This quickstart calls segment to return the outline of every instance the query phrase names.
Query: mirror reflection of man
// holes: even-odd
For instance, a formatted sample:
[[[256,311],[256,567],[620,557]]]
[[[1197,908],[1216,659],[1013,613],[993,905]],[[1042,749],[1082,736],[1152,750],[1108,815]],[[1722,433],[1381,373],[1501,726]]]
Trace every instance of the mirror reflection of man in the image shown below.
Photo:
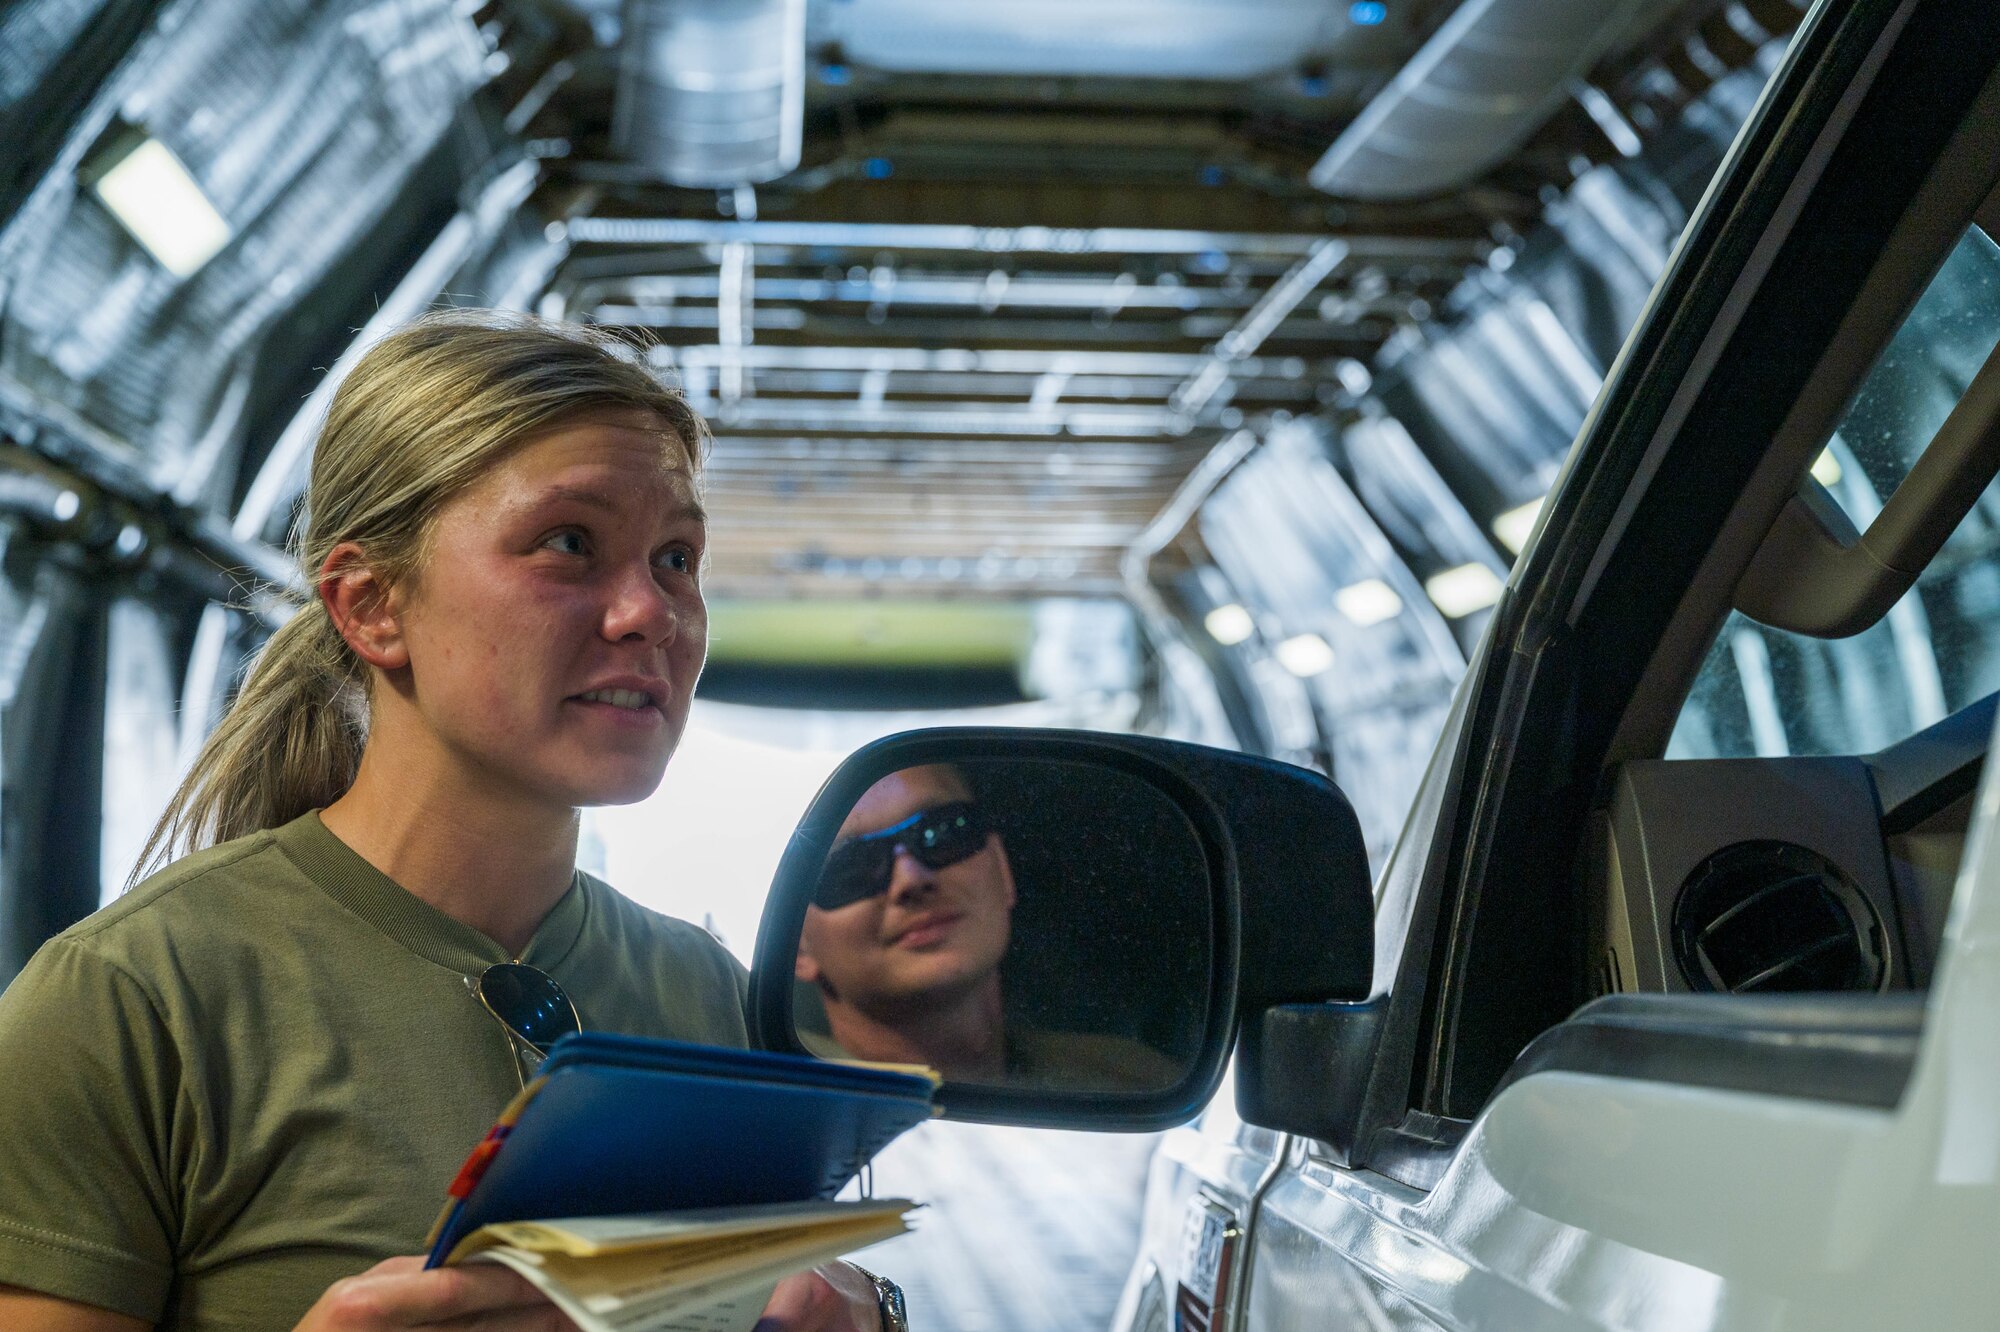
[[[814,987],[823,1002],[832,1038],[846,1054],[868,1060],[928,1064],[950,1078],[998,1082],[1008,1067],[999,966],[1009,942],[1016,888],[1002,838],[985,821],[962,774],[948,765],[905,768],[874,783],[843,822],[804,924],[795,970],[798,979]]]

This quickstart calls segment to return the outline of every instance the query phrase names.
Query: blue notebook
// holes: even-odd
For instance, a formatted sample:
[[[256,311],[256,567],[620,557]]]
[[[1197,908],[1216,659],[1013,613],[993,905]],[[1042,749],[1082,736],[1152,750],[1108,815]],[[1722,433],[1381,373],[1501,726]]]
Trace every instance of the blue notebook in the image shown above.
[[[585,1032],[556,1042],[535,1081],[516,1098],[462,1168],[428,1242],[429,1266],[439,1266],[463,1238],[488,1223],[804,1201],[833,1196],[884,1144],[931,1115],[934,1080],[914,1073],[823,1062],[811,1058]]]

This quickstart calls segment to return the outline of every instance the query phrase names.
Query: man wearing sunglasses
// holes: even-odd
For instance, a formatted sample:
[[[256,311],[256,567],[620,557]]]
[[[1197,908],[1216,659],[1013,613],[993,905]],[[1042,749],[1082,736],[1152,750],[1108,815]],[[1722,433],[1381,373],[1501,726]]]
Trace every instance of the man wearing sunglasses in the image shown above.
[[[896,771],[870,787],[843,823],[804,923],[795,975],[816,990],[824,1006],[833,1042],[848,1055],[865,1059],[926,1064],[957,1080],[999,1081],[1009,1069],[999,967],[1008,946],[1017,889],[1002,838],[993,831],[962,774],[948,765],[930,765]]]

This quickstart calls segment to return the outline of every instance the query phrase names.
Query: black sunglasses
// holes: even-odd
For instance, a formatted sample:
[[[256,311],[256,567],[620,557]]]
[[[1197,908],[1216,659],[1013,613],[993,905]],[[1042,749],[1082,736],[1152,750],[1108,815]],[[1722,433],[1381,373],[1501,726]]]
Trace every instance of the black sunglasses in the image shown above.
[[[976,804],[961,800],[924,809],[889,827],[842,840],[829,851],[812,903],[829,912],[886,892],[892,880],[897,853],[905,852],[933,871],[966,860],[983,849],[992,828]]]
[[[525,1050],[517,1049],[517,1071],[525,1082],[557,1039],[581,1031],[577,1009],[559,984],[545,972],[523,962],[494,963],[476,977],[466,977],[467,983],[483,1005]]]

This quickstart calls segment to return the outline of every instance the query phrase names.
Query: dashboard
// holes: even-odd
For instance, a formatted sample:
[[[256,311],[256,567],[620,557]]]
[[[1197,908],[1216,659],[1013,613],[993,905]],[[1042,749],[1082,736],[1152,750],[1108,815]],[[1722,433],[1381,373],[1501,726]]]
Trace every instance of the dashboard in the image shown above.
[[[1870,993],[1926,989],[1930,981],[2000,696],[1990,696],[1873,756],[1628,761],[1615,771],[1597,839],[1599,872],[1591,934],[1597,993]]]

